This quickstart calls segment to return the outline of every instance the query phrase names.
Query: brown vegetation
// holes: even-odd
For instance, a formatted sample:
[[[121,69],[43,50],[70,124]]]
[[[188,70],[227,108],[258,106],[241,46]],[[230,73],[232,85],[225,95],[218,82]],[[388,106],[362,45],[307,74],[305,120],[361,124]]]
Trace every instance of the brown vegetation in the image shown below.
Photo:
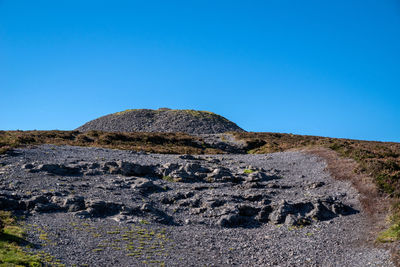
[[[4,153],[14,148],[32,145],[46,144],[63,145],[70,145],[92,147],[99,147],[157,153],[172,154],[170,153],[185,154],[209,154],[224,153],[223,151],[211,148],[198,138],[182,133],[114,133],[95,131],[91,131],[83,133],[76,131],[0,131],[0,154]]]

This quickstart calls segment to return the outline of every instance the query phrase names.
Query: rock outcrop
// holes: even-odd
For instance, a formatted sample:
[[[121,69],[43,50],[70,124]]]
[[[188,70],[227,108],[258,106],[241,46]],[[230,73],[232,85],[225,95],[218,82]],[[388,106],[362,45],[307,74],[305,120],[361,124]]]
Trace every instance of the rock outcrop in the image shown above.
[[[142,157],[141,161],[121,159],[110,160],[70,159],[49,163],[35,161],[21,165],[22,172],[20,176],[39,178],[40,190],[32,191],[30,195],[10,194],[7,189],[0,194],[0,208],[19,210],[27,214],[32,213],[66,212],[75,214],[78,218],[89,218],[110,217],[119,222],[137,222],[141,220],[166,224],[197,224],[218,227],[256,227],[266,224],[283,224],[291,226],[305,226],[321,221],[328,221],[337,217],[358,213],[355,209],[342,201],[344,196],[335,196],[327,187],[326,183],[317,178],[309,179],[302,177],[287,178],[284,170],[252,166],[240,160],[235,156],[220,157],[183,155],[169,157],[153,155],[137,155],[133,158]],[[49,192],[49,180],[58,188]],[[242,156],[244,161],[258,162],[254,160],[248,160],[249,156]],[[307,192],[302,196],[298,195],[302,191]],[[305,172],[301,167],[299,171]]]

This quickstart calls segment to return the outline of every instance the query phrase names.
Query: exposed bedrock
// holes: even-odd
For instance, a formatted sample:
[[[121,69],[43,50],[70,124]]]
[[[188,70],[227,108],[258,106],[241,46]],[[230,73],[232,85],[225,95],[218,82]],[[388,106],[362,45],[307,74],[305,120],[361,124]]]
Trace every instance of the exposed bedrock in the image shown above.
[[[58,185],[58,190],[46,188],[32,192],[32,195],[4,193],[0,195],[0,208],[5,209],[19,210],[26,213],[69,212],[79,217],[90,218],[108,217],[118,221],[133,222],[143,219],[150,221],[168,224],[202,224],[220,227],[256,227],[262,224],[283,224],[295,226],[305,226],[317,221],[327,221],[339,216],[354,214],[358,211],[341,201],[346,195],[327,195],[326,184],[321,181],[294,183],[288,184],[283,171],[273,168],[266,169],[245,164],[244,162],[225,162],[221,159],[206,157],[179,156],[177,161],[159,162],[155,164],[134,162],[122,160],[108,160],[100,161],[74,160],[61,163],[52,163],[34,162],[22,165],[22,171],[27,175],[42,176]]]

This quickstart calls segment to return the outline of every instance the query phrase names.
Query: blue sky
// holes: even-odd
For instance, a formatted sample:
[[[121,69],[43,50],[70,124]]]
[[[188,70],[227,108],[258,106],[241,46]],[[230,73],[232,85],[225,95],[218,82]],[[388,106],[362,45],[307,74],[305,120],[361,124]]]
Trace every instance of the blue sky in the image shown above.
[[[88,0],[44,1],[0,0],[0,129],[54,129],[71,130],[96,117],[130,108],[157,108],[162,107],[207,110],[223,115],[248,131],[263,131],[400,142],[400,0],[347,0],[325,1],[316,0],[210,1],[92,1]]]

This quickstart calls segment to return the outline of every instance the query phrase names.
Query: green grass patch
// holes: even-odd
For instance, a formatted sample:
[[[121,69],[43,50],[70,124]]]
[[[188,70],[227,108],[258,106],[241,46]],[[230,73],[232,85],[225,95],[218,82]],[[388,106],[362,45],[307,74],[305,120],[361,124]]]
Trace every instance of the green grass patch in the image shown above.
[[[162,179],[169,182],[175,182],[174,178],[170,176],[163,176],[163,178]]]
[[[182,180],[182,178],[175,178],[168,176],[163,176],[163,177],[162,179],[169,182],[181,182]]]
[[[400,240],[400,201],[398,201],[393,204],[391,214],[388,218],[388,222],[390,226],[385,230],[380,233],[379,234],[377,238],[378,243],[379,242],[384,243],[392,242]]]
[[[386,230],[380,233],[377,238],[377,241],[383,243],[392,242],[396,241],[400,239],[400,222],[395,222],[397,223],[394,223]]]
[[[0,266],[42,266],[42,262],[38,256],[32,255],[29,254],[22,249],[23,246],[30,245],[24,238],[25,233],[22,227],[18,225],[16,220],[12,216],[10,212],[0,211],[0,219],[4,224],[4,228],[0,234]]]

